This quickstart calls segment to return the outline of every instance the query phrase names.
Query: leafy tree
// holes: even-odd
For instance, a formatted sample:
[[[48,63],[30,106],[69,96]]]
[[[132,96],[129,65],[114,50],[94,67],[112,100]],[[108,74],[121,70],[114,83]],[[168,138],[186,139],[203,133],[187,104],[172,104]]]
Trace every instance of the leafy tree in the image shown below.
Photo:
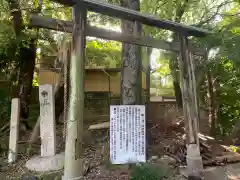
[[[164,0],[142,0],[142,11],[154,14],[159,17],[163,19],[167,19],[171,20],[175,22],[179,22],[200,27],[205,27],[209,24],[214,23],[216,16],[223,12],[226,7],[233,2],[229,0],[222,1],[206,0],[208,1],[199,0],[201,1],[189,0],[166,1]],[[170,67],[173,80],[173,85],[175,92],[176,98],[179,106],[182,106],[181,90],[180,85],[179,74],[178,55],[172,51],[170,61]],[[164,30],[164,31],[147,27],[145,30],[147,33],[155,37],[164,39],[168,40],[170,39],[173,41],[178,41],[178,34],[169,32]]]
[[[115,67],[120,67],[121,63],[121,48],[120,43],[116,42],[109,41],[89,40],[88,42],[87,40],[86,55],[86,60],[87,66],[96,66]]]
[[[35,65],[36,51],[36,37],[31,35],[31,31],[27,31],[24,20],[25,20],[25,15],[22,11],[22,4],[17,0],[10,0],[6,1],[1,1],[0,6],[2,10],[1,13],[2,15],[1,24],[7,25],[1,31],[2,35],[6,34],[4,38],[3,35],[0,40],[2,42],[0,50],[1,64],[2,70],[14,72],[13,74],[18,77],[17,80],[18,92],[16,96],[20,98],[21,110],[21,117],[25,119],[28,118],[28,112],[29,96],[31,93],[33,74]],[[34,5],[29,11],[35,9]],[[31,2],[26,2],[25,6],[26,5]]]
[[[201,71],[200,76],[204,77],[203,74],[207,75],[206,80],[205,78],[199,84],[200,93],[204,99],[203,102],[209,105],[209,110],[210,114],[209,119],[211,123],[211,135],[216,135],[216,128],[217,126],[221,134],[229,135],[232,130],[234,125],[239,118],[238,110],[239,106],[238,90],[239,86],[239,61],[240,55],[237,50],[237,46],[239,46],[240,39],[239,32],[239,19],[237,16],[237,10],[240,6],[237,6],[227,11],[221,15],[222,20],[215,25],[215,34],[211,37],[207,37],[204,41],[204,43],[207,43],[212,50],[210,50],[209,57],[208,61],[204,61],[198,70]],[[237,122],[234,131],[233,136],[237,136],[239,127]],[[207,94],[206,89],[209,89]]]

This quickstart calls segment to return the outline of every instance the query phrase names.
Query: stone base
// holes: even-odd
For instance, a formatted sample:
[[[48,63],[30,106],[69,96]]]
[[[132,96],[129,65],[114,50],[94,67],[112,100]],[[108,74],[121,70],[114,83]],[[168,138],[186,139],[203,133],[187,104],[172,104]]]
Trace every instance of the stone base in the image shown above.
[[[34,171],[40,172],[57,171],[62,169],[64,165],[64,153],[63,153],[48,157],[44,157],[38,156],[33,158],[27,161],[26,166],[29,170]]]
[[[203,175],[203,170],[202,157],[201,157],[199,148],[197,144],[189,144],[187,148],[187,154],[186,158],[187,164],[188,176],[191,177],[199,177],[201,180],[201,178]]]

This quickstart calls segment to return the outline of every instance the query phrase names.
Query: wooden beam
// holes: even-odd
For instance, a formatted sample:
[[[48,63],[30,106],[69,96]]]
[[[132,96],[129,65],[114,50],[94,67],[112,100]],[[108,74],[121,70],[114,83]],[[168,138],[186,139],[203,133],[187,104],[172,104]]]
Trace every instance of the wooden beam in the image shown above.
[[[180,44],[181,43],[177,42],[174,43],[162,40],[155,39],[147,36],[141,36],[125,35],[121,33],[110,30],[106,30],[101,28],[94,27],[89,25],[86,25],[86,35],[88,36],[100,38],[110,40],[119,41],[125,43],[135,44],[137,45],[166,50],[169,50],[179,52],[180,50]],[[69,21],[58,20],[56,19],[43,17],[38,15],[32,14],[30,18],[30,26],[35,27],[41,28],[45,28],[49,29],[63,32],[72,33],[73,24]],[[192,46],[191,45],[190,50],[195,54],[201,56],[205,55],[204,54],[204,49],[196,48]]]
[[[101,123],[92,125],[90,125],[88,129],[89,131],[96,130],[109,129],[110,127],[110,122],[105,122]]]
[[[202,37],[212,33],[209,32],[209,31],[191,26],[189,26],[179,23],[173,22],[168,20],[164,20],[157,18],[154,16],[150,14],[146,14],[116,5],[111,4],[103,1],[95,0],[53,0],[53,1],[66,5],[71,6],[77,2],[85,5],[88,9],[88,10],[106,15],[122,19],[133,21],[137,21],[146,25],[152,26],[164,29],[170,30],[176,32],[180,32],[185,34],[189,36],[191,36]]]

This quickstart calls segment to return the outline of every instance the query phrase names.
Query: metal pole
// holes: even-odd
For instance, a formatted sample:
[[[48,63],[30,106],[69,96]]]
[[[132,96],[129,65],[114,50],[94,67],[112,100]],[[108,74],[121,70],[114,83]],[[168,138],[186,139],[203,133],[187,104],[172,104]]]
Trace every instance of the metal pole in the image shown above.
[[[187,141],[187,158],[186,156],[187,161],[188,179],[194,180],[198,180],[202,179],[202,175],[203,169],[202,159],[200,155],[199,143],[198,134],[198,127],[197,125],[199,120],[197,104],[196,99],[196,84],[195,80],[193,60],[191,58],[188,46],[188,39],[186,35],[180,34],[181,50],[180,67],[180,71],[182,83],[183,108],[185,123],[187,123],[187,134],[188,132]]]
[[[69,180],[71,179],[78,180],[82,179],[84,169],[83,164],[84,166],[83,154],[84,156],[83,149],[83,141],[82,137],[83,131],[83,123],[84,101],[84,83],[85,47],[86,40],[85,39],[85,34],[84,30],[86,22],[86,10],[83,6],[77,3],[73,8],[73,24],[74,22],[73,31],[72,48],[71,52],[70,79],[70,89],[69,100],[68,117],[67,132],[65,154],[65,158],[64,175],[63,180]]]

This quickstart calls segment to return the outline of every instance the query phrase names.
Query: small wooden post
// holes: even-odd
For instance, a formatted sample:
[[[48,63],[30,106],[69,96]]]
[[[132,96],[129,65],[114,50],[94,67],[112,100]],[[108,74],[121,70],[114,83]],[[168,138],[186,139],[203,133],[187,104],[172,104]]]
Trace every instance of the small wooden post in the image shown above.
[[[40,85],[39,87],[39,91],[40,111],[40,126],[41,146],[41,156],[43,157],[54,156],[56,153],[56,134],[55,115],[55,109],[54,92],[53,85],[49,84],[44,84],[46,85]]]
[[[196,82],[195,78],[193,61],[188,48],[187,36],[180,34],[181,47],[180,70],[182,85],[183,107],[184,117],[187,123],[188,123],[186,127],[188,128],[187,130],[188,134],[187,139],[188,142],[187,147],[187,159],[188,179],[197,180],[198,180],[202,179],[202,175],[203,169],[202,159],[200,155],[199,143],[198,134],[198,124],[199,118],[198,113],[196,93]]]
[[[9,146],[8,163],[12,163],[16,162],[17,158],[18,150],[18,145],[19,131],[19,127],[20,109],[20,102],[19,98],[14,98],[13,100],[12,98],[11,110],[11,114],[10,131]]]
[[[84,163],[83,154],[84,156],[83,147],[83,131],[84,93],[84,83],[85,61],[85,34],[84,30],[86,22],[86,11],[85,7],[81,4],[76,3],[73,8],[73,33],[72,46],[70,68],[70,79],[69,100],[68,117],[67,132],[65,154],[64,176],[63,179],[65,180],[76,179],[81,179],[83,175],[84,171],[83,167]]]

